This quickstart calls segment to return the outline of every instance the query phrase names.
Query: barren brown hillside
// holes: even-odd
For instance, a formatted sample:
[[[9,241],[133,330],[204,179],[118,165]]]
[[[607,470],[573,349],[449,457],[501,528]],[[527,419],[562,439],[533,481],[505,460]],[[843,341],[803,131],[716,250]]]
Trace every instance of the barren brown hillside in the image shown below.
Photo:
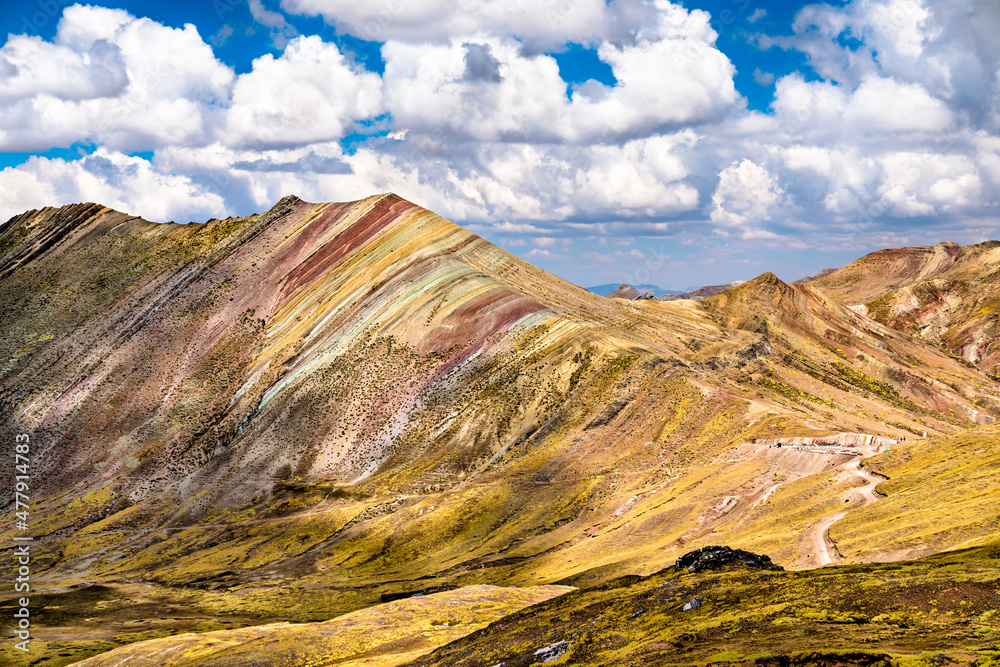
[[[934,246],[883,250],[866,256],[839,270],[810,283],[873,319],[936,344],[995,375],[1000,353],[1000,241],[988,241],[977,245],[963,246],[952,243],[941,243]]]

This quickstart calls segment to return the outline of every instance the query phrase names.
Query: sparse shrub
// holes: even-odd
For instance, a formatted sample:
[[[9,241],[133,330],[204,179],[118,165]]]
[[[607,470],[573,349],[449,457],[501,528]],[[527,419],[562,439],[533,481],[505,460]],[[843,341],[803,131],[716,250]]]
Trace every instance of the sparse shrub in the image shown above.
[[[871,619],[871,623],[893,625],[902,628],[909,627],[912,623],[914,619],[911,615],[903,613],[884,613],[876,616]]]

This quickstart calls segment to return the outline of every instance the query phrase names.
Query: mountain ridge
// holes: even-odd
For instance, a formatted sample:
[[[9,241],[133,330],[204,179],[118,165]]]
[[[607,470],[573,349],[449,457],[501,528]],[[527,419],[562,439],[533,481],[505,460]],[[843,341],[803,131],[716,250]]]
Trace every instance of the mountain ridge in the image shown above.
[[[951,242],[909,248],[881,250],[863,257],[840,269],[817,280],[813,284],[873,319],[927,340],[970,362],[995,373],[1000,363],[1000,347],[996,344],[1000,331],[1000,323],[996,318],[1000,302],[993,296],[1000,285],[1000,241],[986,241],[978,244],[964,246]],[[870,275],[880,276],[877,281],[871,280]]]

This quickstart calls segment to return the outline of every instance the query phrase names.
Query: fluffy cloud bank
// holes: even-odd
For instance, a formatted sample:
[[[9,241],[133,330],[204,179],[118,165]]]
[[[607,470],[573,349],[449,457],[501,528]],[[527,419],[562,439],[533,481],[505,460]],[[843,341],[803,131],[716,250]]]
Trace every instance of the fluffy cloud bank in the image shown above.
[[[230,145],[254,145],[262,148],[302,145],[338,139],[351,132],[355,121],[377,115],[382,108],[382,84],[377,74],[357,71],[351,67],[336,46],[324,43],[318,36],[294,38],[279,59],[267,54],[254,62],[252,71],[238,78],[233,88],[231,102],[226,119],[225,140]]]
[[[298,32],[281,14],[254,0],[252,11],[282,51],[261,56],[241,75],[219,60],[193,24],[175,29],[116,9],[79,5],[66,7],[53,40],[13,34],[0,49],[0,151],[31,153],[83,144],[92,154],[78,160],[41,158],[0,171],[0,218],[39,206],[93,199],[155,220],[187,220],[263,209],[289,191],[314,200],[352,199],[389,189],[515,247],[533,245],[540,259],[570,239],[604,245],[609,237],[692,235],[776,248],[834,237],[856,245],[858,236],[903,238],[908,225],[940,229],[942,235],[992,225],[1000,196],[1000,48],[992,37],[1000,30],[1000,10],[988,0],[855,0],[842,6],[814,5],[800,11],[789,35],[753,35],[757,47],[805,54],[811,75],[753,73],[761,85],[775,84],[769,111],[751,111],[733,83],[737,68],[719,48],[709,14],[661,0],[539,0],[510,3],[420,1],[283,0],[286,13],[321,16],[341,33],[379,42],[384,71],[370,72],[335,44]],[[582,45],[612,73],[609,80],[568,84],[554,54],[569,44]],[[767,13],[753,12],[754,27]]]
[[[215,103],[229,99],[234,72],[217,60],[209,46],[203,42],[193,24],[177,30],[146,19],[136,19],[121,10],[75,5],[65,8],[54,42],[46,42],[37,37],[12,36],[0,50],[0,69],[12,74],[0,90],[6,102],[0,109],[0,150],[29,152],[67,146],[75,142],[90,142],[116,149],[147,150],[167,145],[197,145],[213,133]]]
[[[47,205],[60,205],[83,201],[94,201],[122,211],[143,211],[148,218],[161,221],[172,220],[181,212],[178,222],[199,221],[226,214],[226,202],[222,197],[187,176],[161,172],[143,158],[129,156],[102,148],[80,160],[45,159],[34,157],[17,169],[8,168],[0,172],[0,200],[8,210],[19,212]]]

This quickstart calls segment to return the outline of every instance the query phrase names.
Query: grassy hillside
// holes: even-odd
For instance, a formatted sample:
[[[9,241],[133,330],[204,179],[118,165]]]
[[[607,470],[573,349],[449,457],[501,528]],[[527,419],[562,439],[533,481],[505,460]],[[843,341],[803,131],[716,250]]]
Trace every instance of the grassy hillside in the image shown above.
[[[6,665],[43,665],[47,667],[70,664],[93,667],[122,665],[168,667],[191,667],[258,664],[264,655],[269,665],[375,665],[386,667],[402,664],[518,610],[572,590],[566,587],[535,587],[526,589],[475,586],[390,602],[341,616],[323,623],[281,623],[232,629],[197,628],[200,632],[177,633],[172,630],[147,628],[126,646],[111,650],[124,641],[124,637],[112,637],[104,641],[85,642],[69,639],[45,641],[42,648],[45,658],[38,660],[8,646],[0,647],[0,657]]]
[[[910,554],[914,556],[933,553],[947,546],[970,546],[991,542],[1000,532],[1000,444],[1000,427],[993,425],[959,433],[932,438],[910,440],[866,461],[871,469],[889,478],[876,488],[887,497],[878,502],[851,513],[830,531],[842,554],[849,556],[864,553],[877,559]],[[880,545],[873,550],[872,543]]]
[[[696,575],[669,569],[644,578],[628,577],[527,608],[411,663],[414,667],[480,665],[528,666],[542,664],[619,665],[893,665],[903,666],[956,665],[992,666],[1000,663],[1000,547],[995,543],[989,548],[894,564],[841,566],[801,572],[767,572],[742,568]],[[702,606],[684,611],[684,606],[696,598]]]

